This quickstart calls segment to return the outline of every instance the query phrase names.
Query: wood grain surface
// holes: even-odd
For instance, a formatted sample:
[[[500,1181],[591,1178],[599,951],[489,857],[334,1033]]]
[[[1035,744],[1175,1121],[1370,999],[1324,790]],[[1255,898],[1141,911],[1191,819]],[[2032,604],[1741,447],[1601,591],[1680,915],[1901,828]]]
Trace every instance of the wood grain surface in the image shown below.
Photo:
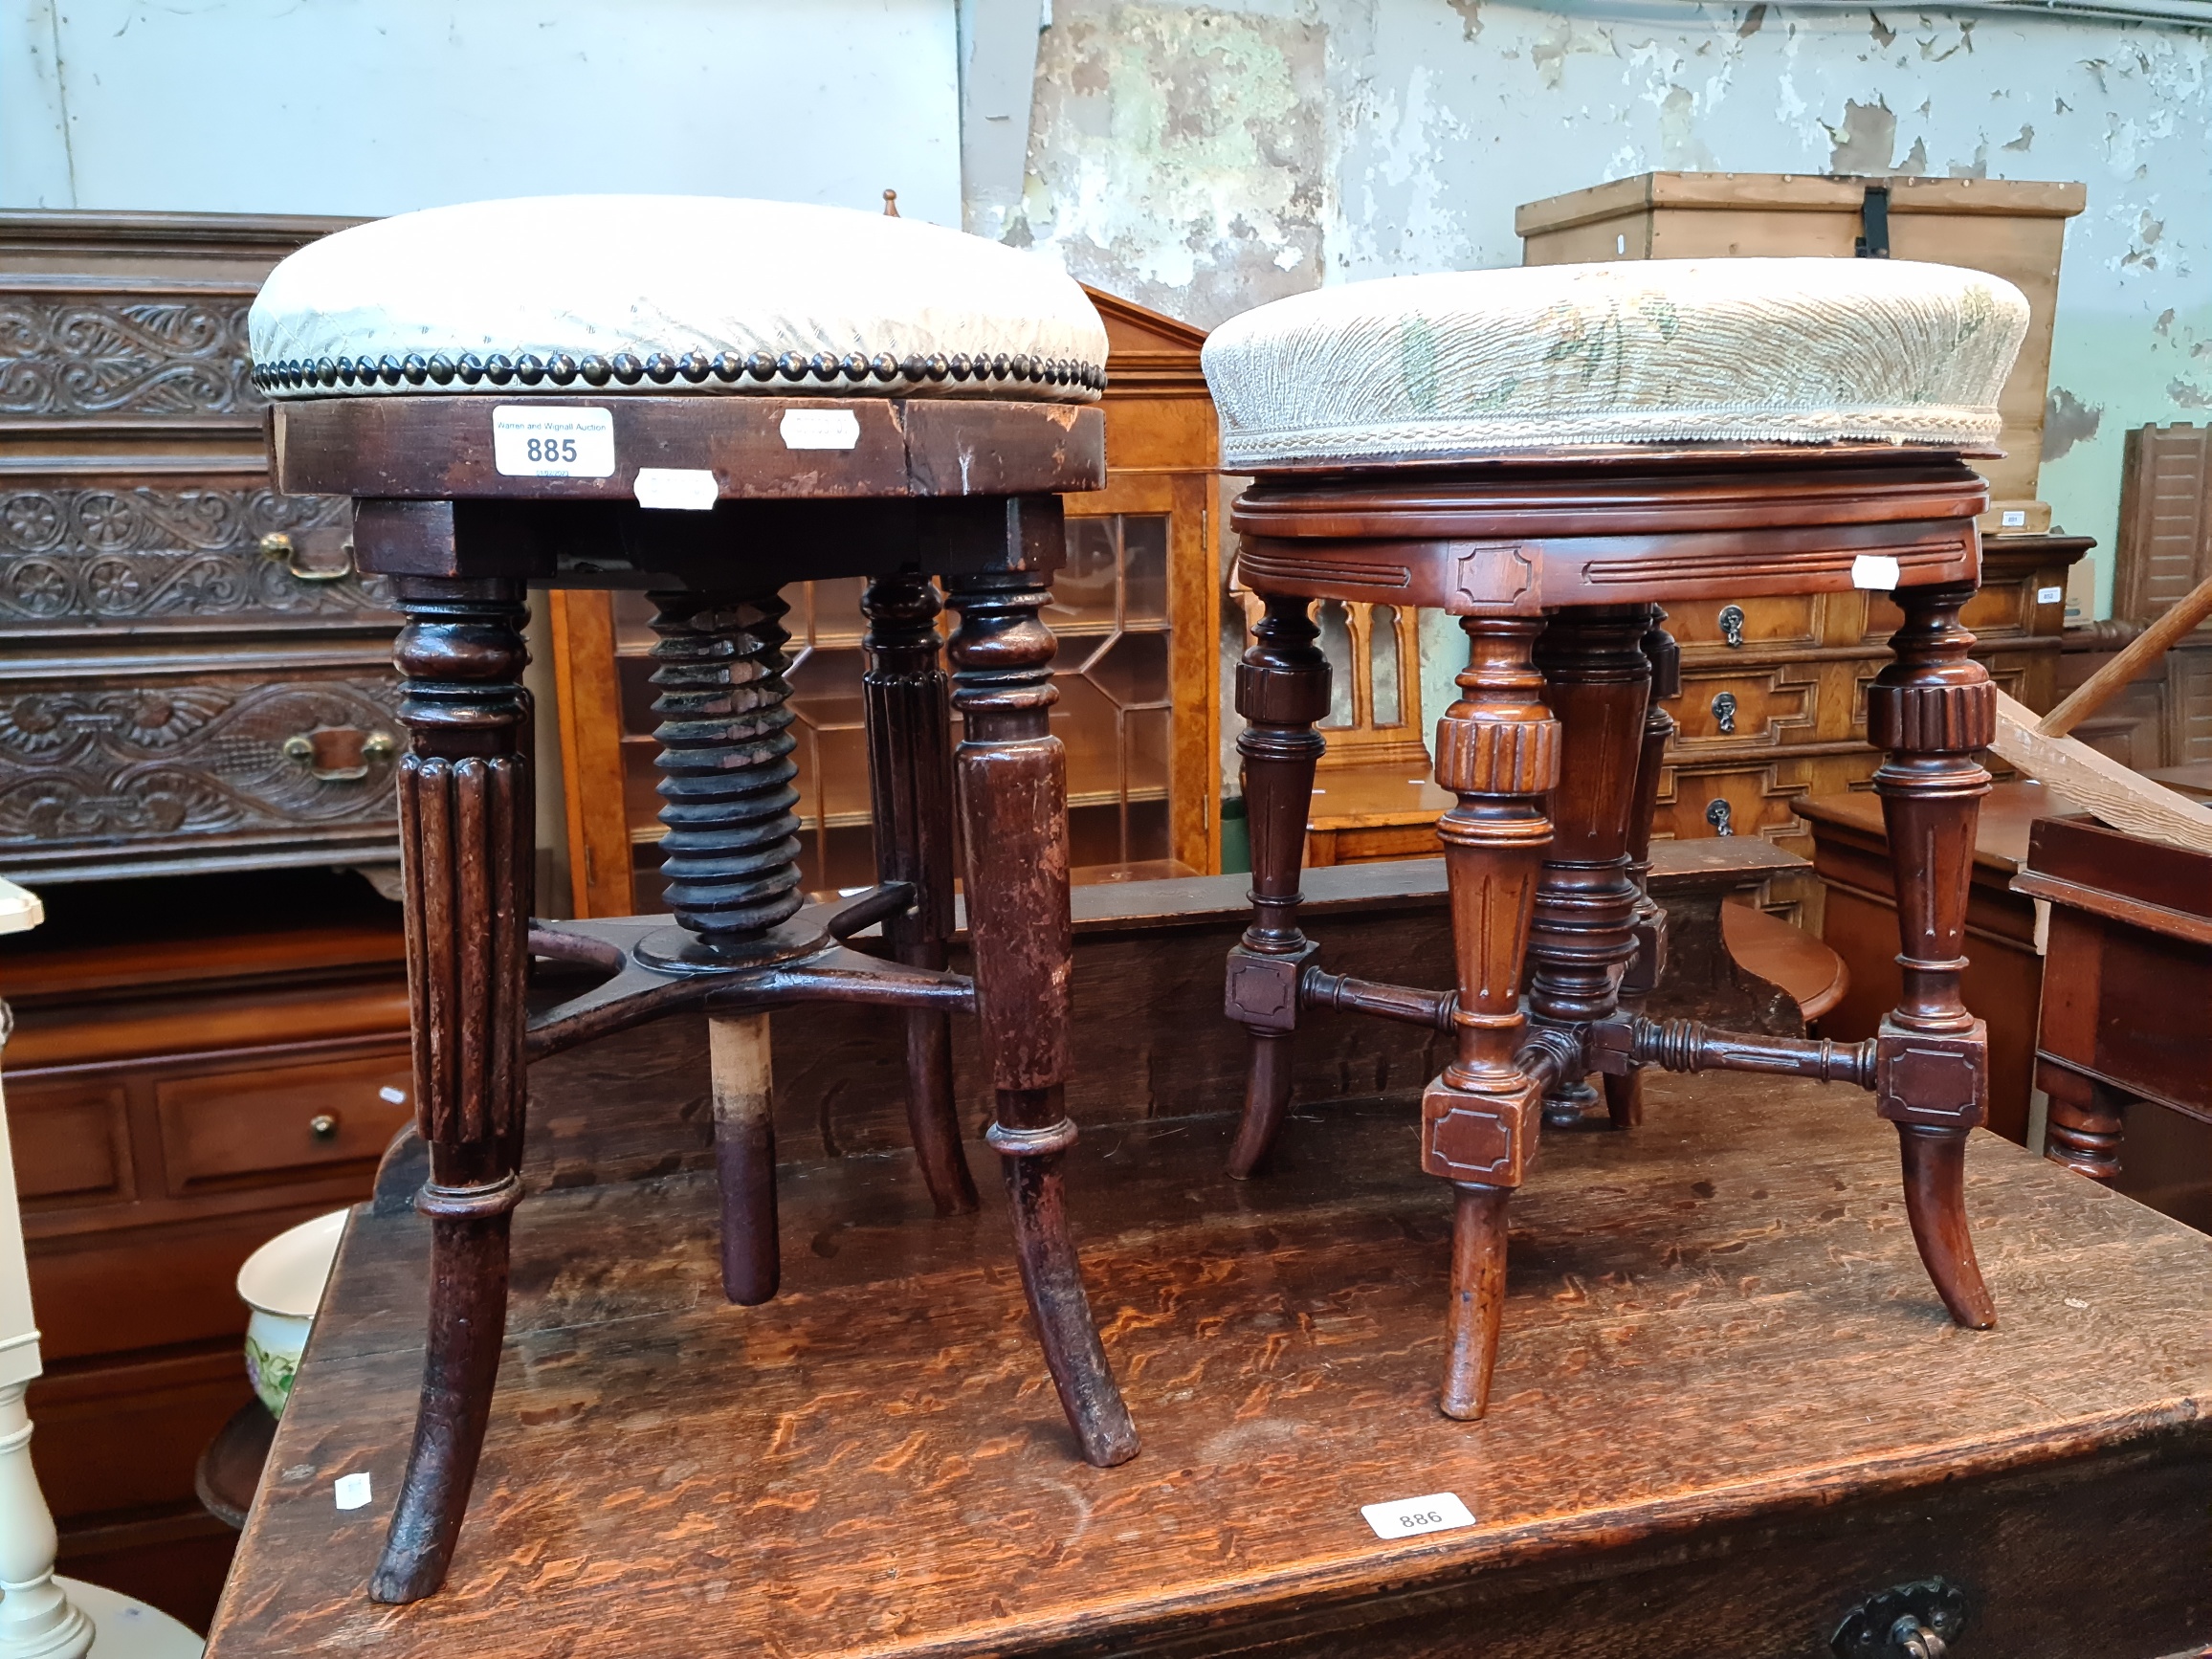
[[[1451,1193],[1418,1171],[1415,1112],[1405,1102],[1294,1112],[1267,1179],[1224,1178],[1228,1116],[1101,1126],[1071,1154],[1070,1190],[1093,1303],[1146,1444],[1135,1463],[1097,1471],[1079,1462],[1029,1330],[992,1181],[980,1215],[939,1219],[905,1154],[785,1167],[785,1294],[756,1310],[728,1307],[718,1287],[712,1183],[695,1172],[538,1195],[517,1211],[509,1340],[474,1503],[444,1593],[406,1608],[371,1605],[364,1590],[396,1488],[419,1370],[426,1223],[357,1211],[213,1631],[210,1655],[918,1654],[1290,1652],[1812,1659],[1852,1604],[1892,1583],[1942,1572],[1967,1587],[1977,1620],[1963,1653],[2155,1655],[2212,1635],[2205,1559],[2212,1244],[1985,1133],[1969,1146],[1971,1221],[2007,1322],[1987,1334],[1953,1326],[1920,1271],[1897,1190],[1895,1139],[1856,1092],[1760,1077],[1651,1077],[1640,1131],[1552,1137],[1515,1205],[1505,1343],[1488,1421],[1452,1424],[1435,1411]],[[1447,1490],[1468,1503],[1473,1526],[1385,1543],[1370,1535],[1360,1505]],[[340,1513],[332,1482],[367,1471],[375,1501]]]

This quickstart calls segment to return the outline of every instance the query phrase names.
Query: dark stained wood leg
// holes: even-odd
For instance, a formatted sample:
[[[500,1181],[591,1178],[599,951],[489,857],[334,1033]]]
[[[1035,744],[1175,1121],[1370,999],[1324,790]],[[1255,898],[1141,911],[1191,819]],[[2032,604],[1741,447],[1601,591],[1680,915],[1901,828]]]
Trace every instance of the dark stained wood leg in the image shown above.
[[[1667,746],[1675,736],[1676,722],[1661,702],[1681,691],[1679,649],[1663,626],[1665,612],[1654,607],[1640,647],[1653,668],[1630,823],[1627,871],[1639,894],[1634,922],[1637,950],[1624,976],[1618,995],[1622,1011],[1637,1015],[1665,974],[1668,940],[1666,912],[1649,896],[1650,842]],[[1627,1129],[1642,1123],[1643,1114],[1641,1066],[1604,1075],[1605,1106],[1614,1128]]]
[[[1641,647],[1653,608],[1640,605],[1570,609],[1552,617],[1537,642],[1535,656],[1544,677],[1544,699],[1560,723],[1563,754],[1559,785],[1551,805],[1556,838],[1539,878],[1530,947],[1530,1009],[1537,1021],[1571,1029],[1615,1014],[1622,976],[1638,952],[1636,922],[1641,893],[1629,875],[1629,850],[1647,727],[1653,663]],[[1582,1122],[1587,1088],[1578,1076],[1561,1077],[1547,1095],[1547,1117],[1561,1125]]]
[[[1924,1265],[1954,1319],[1972,1329],[1993,1327],[1996,1310],[1975,1260],[1963,1205],[1963,1153],[1966,1138],[1987,1116],[1986,1028],[1966,1009],[1960,994],[1965,921],[1979,804],[1991,783],[1976,757],[1995,738],[1996,694],[1985,670],[1966,654],[1974,642],[1958,616],[1976,589],[1970,583],[1897,590],[1905,621],[1891,640],[1894,658],[1868,691],[1869,740],[1890,753],[1874,778],[1882,801],[1898,901],[1904,992],[1877,1033],[1877,1111],[1899,1126],[1909,1216]]]
[[[2046,1063],[2038,1065],[2036,1080],[2048,1097],[2045,1157],[2093,1179],[2110,1182],[2121,1173],[2121,1153],[2125,1127],[2123,1099],[2107,1087],[2064,1068]]]
[[[1243,1180],[1262,1166],[1278,1133],[1290,1101],[1299,977],[1316,948],[1298,929],[1299,884],[1316,766],[1326,745],[1315,726],[1329,710],[1330,674],[1305,597],[1263,595],[1265,612],[1237,671],[1236,706],[1247,723],[1238,740],[1251,847],[1253,919],[1228,962],[1225,1011],[1249,1029],[1250,1048],[1243,1115],[1228,1163],[1230,1176]]]
[[[1530,656],[1540,623],[1532,619],[1465,618],[1471,663],[1457,680],[1464,693],[1437,723],[1436,777],[1459,800],[1439,821],[1451,899],[1457,986],[1454,1057],[1423,1096],[1422,1167],[1457,1186],[1447,1366],[1440,1407],[1454,1419],[1480,1418],[1487,1406],[1504,1297],[1508,1200],[1532,1156],[1540,1119],[1540,1091],[1516,1061],[1525,1030],[1518,994],[1540,867],[1553,835],[1543,804],[1559,780],[1562,731],[1541,700],[1542,680]]]
[[[757,1306],[775,1297],[780,1282],[769,1014],[763,1011],[709,1015],[710,1063],[719,1189],[722,1209],[721,1268],[724,1294],[733,1303]]]
[[[937,591],[926,574],[901,573],[874,577],[862,601],[868,623],[864,688],[876,863],[880,881],[909,883],[916,891],[914,909],[884,923],[884,936],[896,961],[937,971],[945,968],[954,911],[953,773],[946,677],[940,666]],[[909,1123],[918,1166],[940,1215],[974,1212],[980,1201],[962,1151],[953,1083],[949,1015],[916,1008],[905,1013]]]
[[[418,1132],[430,1146],[431,1175],[416,1203],[431,1223],[431,1300],[423,1385],[410,1456],[369,1594],[378,1603],[408,1603],[431,1594],[444,1582],[473,1485],[504,1337],[510,1214],[520,1194],[525,972],[533,814],[521,630],[526,614],[519,581],[398,577],[392,586],[406,620],[395,648],[409,745],[397,776]]]
[[[984,1050],[996,1088],[996,1117],[987,1139],[1004,1159],[1022,1275],[1049,1369],[1085,1460],[1102,1468],[1136,1456],[1138,1436],[1108,1365],[1088,1305],[1063,1201],[1061,1161],[1077,1131],[1063,1109],[1070,1039],[1069,982],[1072,957],[1064,748],[1048,725],[1055,641],[1039,614],[1051,593],[1035,574],[1012,572],[956,577],[947,595],[962,620],[950,643],[954,702],[963,717],[963,736],[955,757],[965,854],[967,912]],[[1021,504],[1039,518],[1029,533],[1060,535],[1057,499]]]
[[[665,878],[676,919],[714,956],[741,962],[800,908],[794,749],[781,620],[788,608],[775,592],[750,596],[706,591],[655,592],[655,684]],[[756,1305],[774,1297],[780,1279],[766,1014],[710,1015],[710,1057],[722,1229],[723,1293],[734,1304]]]

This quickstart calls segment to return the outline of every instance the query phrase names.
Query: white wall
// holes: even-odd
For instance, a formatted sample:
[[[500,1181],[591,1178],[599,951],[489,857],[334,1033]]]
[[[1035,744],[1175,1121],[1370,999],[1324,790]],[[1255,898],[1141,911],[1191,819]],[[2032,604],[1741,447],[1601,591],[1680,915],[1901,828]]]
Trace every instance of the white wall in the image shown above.
[[[961,223],[959,114],[954,0],[0,0],[0,206],[379,214],[469,199],[571,191],[662,191],[757,195],[873,209],[895,188],[903,213],[949,225]]]

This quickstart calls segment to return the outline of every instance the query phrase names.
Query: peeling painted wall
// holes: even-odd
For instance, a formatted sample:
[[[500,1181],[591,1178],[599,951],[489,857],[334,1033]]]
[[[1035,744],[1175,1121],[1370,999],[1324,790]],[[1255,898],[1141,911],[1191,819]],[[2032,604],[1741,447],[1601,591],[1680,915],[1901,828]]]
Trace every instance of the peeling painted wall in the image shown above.
[[[2148,421],[2204,420],[2212,407],[2212,33],[2160,24],[1875,9],[1852,12],[1634,0],[1532,7],[1487,0],[1350,0],[1201,5],[1058,0],[1040,52],[1028,189],[1008,237],[1053,253],[1080,276],[1206,325],[1262,300],[1313,285],[1398,273],[1519,264],[1511,213],[1518,203],[1648,170],[1855,171],[2084,181],[2090,205],[2068,228],[2052,362],[2052,410],[2042,490],[2064,527],[2099,538],[2098,613],[2108,605],[2123,433]],[[1431,653],[1426,704],[1433,713],[1449,686],[1443,651]]]

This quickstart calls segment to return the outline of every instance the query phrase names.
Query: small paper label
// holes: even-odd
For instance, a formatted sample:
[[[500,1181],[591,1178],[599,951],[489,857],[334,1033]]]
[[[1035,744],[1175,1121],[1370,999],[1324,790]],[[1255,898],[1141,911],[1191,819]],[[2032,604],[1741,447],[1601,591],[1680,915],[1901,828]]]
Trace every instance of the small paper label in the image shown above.
[[[2024,527],[2028,516],[2024,509],[2005,509],[2001,511],[2001,527],[2005,528]]]
[[[1360,1513],[1379,1538],[1392,1539],[1472,1525],[1474,1517],[1464,1503],[1452,1493],[1441,1493],[1362,1506]]]
[[[850,451],[856,447],[860,430],[856,412],[848,409],[788,409],[782,418],[780,431],[784,443],[788,450],[826,450]]]
[[[348,1511],[365,1507],[371,1502],[371,1477],[368,1472],[361,1471],[338,1477],[334,1487],[336,1508],[341,1511]]]
[[[608,477],[616,471],[611,410],[601,408],[541,408],[499,405],[493,409],[495,468],[501,476],[543,477]]]
[[[406,1092],[388,1084],[380,1088],[379,1097],[391,1104],[404,1104],[407,1097]]]
[[[716,478],[712,471],[700,469],[640,468],[636,475],[634,484],[635,497],[640,506],[651,509],[706,511],[715,507],[719,492]]]
[[[1900,579],[1899,561],[1892,555],[1860,554],[1854,558],[1851,572],[1852,585],[1855,588],[1885,591],[1894,590]]]
[[[2036,594],[2036,604],[2041,605],[2050,605],[2062,603],[2064,598],[2064,588],[2057,586],[2039,587]]]

